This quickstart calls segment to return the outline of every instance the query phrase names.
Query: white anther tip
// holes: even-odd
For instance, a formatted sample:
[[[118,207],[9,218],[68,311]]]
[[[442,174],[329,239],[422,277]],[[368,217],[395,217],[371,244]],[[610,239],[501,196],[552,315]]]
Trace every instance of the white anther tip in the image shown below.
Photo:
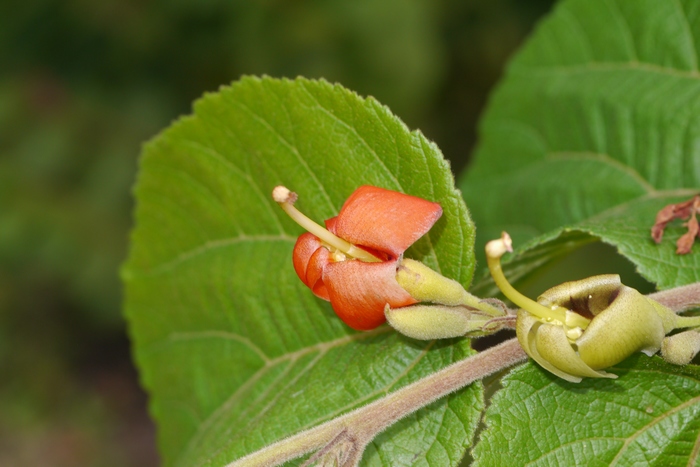
[[[512,240],[508,233],[504,231],[502,233],[501,239],[507,252],[513,252],[512,244]]]
[[[486,252],[489,257],[499,258],[507,252],[512,252],[512,241],[510,236],[506,232],[502,232],[502,235],[500,239],[490,241],[486,245]]]
[[[294,203],[297,198],[297,194],[290,191],[287,187],[281,186],[277,186],[273,189],[272,196],[275,202],[280,203]]]

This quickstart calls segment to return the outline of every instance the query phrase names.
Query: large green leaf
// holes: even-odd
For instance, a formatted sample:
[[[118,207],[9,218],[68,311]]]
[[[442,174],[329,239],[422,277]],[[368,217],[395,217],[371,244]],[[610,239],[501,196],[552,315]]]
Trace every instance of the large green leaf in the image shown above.
[[[481,141],[472,167],[460,183],[479,230],[479,245],[506,229],[513,235],[521,255],[512,260],[521,263],[506,270],[513,279],[591,239],[600,239],[617,247],[622,254],[634,262],[642,275],[663,289],[700,280],[700,247],[689,256],[675,256],[675,240],[684,232],[679,222],[670,227],[663,245],[655,245],[648,234],[658,208],[689,196],[700,190],[700,73],[698,67],[700,40],[700,3],[694,0],[565,0],[541,26],[508,68],[507,76],[492,97],[480,129]]]
[[[406,253],[468,286],[473,272],[473,225],[449,169],[436,146],[406,127],[381,104],[322,81],[246,78],[196,102],[193,116],[182,118],[145,147],[136,191],[137,207],[131,254],[122,272],[126,285],[126,311],[142,380],[151,397],[151,411],[158,423],[160,449],[166,465],[223,465],[247,453],[364,404],[472,353],[467,340],[444,343],[410,341],[383,327],[371,333],[354,333],[337,319],[327,303],[314,297],[294,274],[290,254],[299,229],[270,199],[272,187],[282,183],[299,193],[298,206],[317,221],[334,216],[347,196],[361,183],[399,190],[441,203],[445,216]],[[470,441],[482,407],[481,389],[473,387],[434,404],[404,420],[376,440],[363,460],[368,465],[457,465]]]
[[[478,466],[527,465],[532,466],[568,466],[649,465],[664,467],[697,465],[700,451],[700,371],[694,366],[679,371],[679,367],[667,364],[657,357],[651,358],[639,354],[610,370],[621,377],[616,380],[586,380],[577,384],[566,382],[532,364],[522,366],[503,379],[503,389],[494,398],[485,418],[486,427],[474,452]]]

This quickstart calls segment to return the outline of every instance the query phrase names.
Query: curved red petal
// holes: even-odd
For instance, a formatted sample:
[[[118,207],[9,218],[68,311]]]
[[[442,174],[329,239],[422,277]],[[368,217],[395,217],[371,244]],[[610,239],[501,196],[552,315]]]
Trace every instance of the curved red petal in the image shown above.
[[[311,288],[306,279],[307,275],[307,270],[309,262],[314,253],[320,248],[322,248],[320,240],[315,236],[307,232],[299,236],[295,244],[292,257],[294,269],[298,276],[304,284]]]
[[[347,199],[335,221],[334,228],[336,235],[352,243],[389,253],[396,258],[430,229],[443,213],[439,204],[413,196],[372,186],[361,186]]]
[[[323,246],[318,238],[310,233],[304,233],[298,238],[293,251],[293,262],[295,271],[303,283],[312,290],[313,293],[324,300],[329,300],[328,292],[322,279],[323,275],[323,269],[329,261],[329,251]]]
[[[354,260],[328,263],[324,269],[323,276],[333,309],[336,313],[347,325],[357,330],[371,330],[385,322],[384,309],[387,303],[393,308],[411,305],[418,302],[396,282],[396,261],[391,261],[379,263],[371,263]]]
[[[337,215],[333,217],[328,219],[324,221],[326,228],[326,229],[335,234],[335,227],[337,220]]]
[[[309,260],[306,272],[306,284],[312,291],[318,297],[328,301],[329,299],[329,295],[323,279],[324,267],[330,263],[330,252],[324,247],[319,247],[314,253]]]

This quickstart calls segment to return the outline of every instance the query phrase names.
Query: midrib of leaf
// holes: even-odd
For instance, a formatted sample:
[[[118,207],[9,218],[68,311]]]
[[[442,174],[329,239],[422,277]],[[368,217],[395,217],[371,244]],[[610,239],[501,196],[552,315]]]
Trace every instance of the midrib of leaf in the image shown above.
[[[626,72],[633,71],[637,72],[659,74],[696,81],[700,79],[700,71],[696,70],[688,71],[659,65],[651,63],[637,62],[632,61],[628,62],[600,62],[592,61],[584,64],[552,66],[546,65],[528,65],[518,64],[517,67],[512,67],[511,72],[523,75],[527,75],[538,76],[545,75],[549,77],[554,73],[566,75],[597,74],[595,73]]]
[[[606,154],[587,151],[560,151],[546,153],[544,162],[545,164],[547,159],[552,160],[592,160],[603,163],[624,173],[637,182],[641,188],[649,194],[657,193],[657,190],[633,168]]]

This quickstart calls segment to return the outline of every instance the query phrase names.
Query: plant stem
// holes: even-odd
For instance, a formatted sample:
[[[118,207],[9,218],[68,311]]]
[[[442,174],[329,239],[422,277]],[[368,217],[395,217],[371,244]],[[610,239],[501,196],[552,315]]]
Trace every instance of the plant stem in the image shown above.
[[[648,295],[648,297],[678,313],[694,308],[700,307],[700,282],[695,283],[658,292]]]
[[[691,328],[700,327],[700,316],[692,316],[688,317],[682,316],[676,317],[675,328]]]
[[[503,310],[475,296],[470,293],[465,291],[465,295],[464,297],[463,304],[467,306],[483,312],[488,314],[494,317],[498,317],[503,316]]]
[[[231,463],[226,467],[259,466],[263,465],[272,467],[310,452],[322,449],[326,455],[337,443],[345,452],[344,457],[350,460],[344,465],[356,465],[366,445],[378,434],[402,418],[446,395],[451,393],[487,376],[525,360],[527,356],[516,339],[512,339],[466,359],[462,360],[369,404],[342,416],[268,446]]]

